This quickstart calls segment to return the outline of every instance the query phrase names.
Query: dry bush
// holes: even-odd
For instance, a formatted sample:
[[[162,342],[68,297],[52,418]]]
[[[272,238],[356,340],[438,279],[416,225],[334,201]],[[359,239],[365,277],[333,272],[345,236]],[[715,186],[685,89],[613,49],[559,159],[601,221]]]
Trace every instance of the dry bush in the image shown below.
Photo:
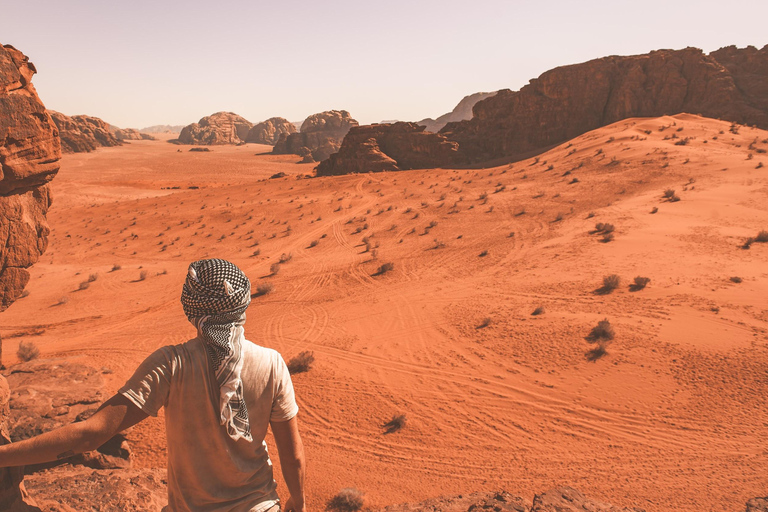
[[[18,348],[17,355],[20,360],[24,362],[27,362],[37,358],[39,355],[39,350],[36,346],[34,342],[30,341],[21,341]]]
[[[81,282],[78,287],[78,290],[85,290],[89,288],[90,284],[90,282],[86,281],[82,282]]]
[[[734,277],[730,277],[730,281],[737,284],[742,283],[743,279],[742,278],[737,276],[732,276]]]
[[[602,237],[600,241],[603,243],[608,243],[614,240],[615,238],[614,234],[612,233],[605,233]]]
[[[603,286],[598,289],[598,292],[602,294],[608,294],[617,289],[620,284],[621,280],[619,276],[615,274],[604,276],[603,281]]]
[[[535,308],[531,314],[531,315],[536,316],[541,315],[545,312],[545,308],[543,306],[539,306]]]
[[[292,253],[282,253],[279,259],[279,263],[285,263],[291,260],[292,258]]]
[[[319,243],[319,241],[317,240],[312,240],[309,245],[309,249],[310,248],[316,247]]]
[[[486,250],[482,251],[479,255],[479,257],[484,257],[488,255],[488,250]]]
[[[314,363],[315,359],[313,352],[309,351],[303,351],[289,360],[287,365],[290,375],[306,372],[310,370],[313,363]]]
[[[675,194],[675,190],[673,189],[666,189],[663,194],[664,198],[669,199],[671,199]]]
[[[272,275],[276,275],[279,271],[281,266],[279,262],[275,262],[270,265],[270,271]]]
[[[69,302],[69,298],[66,296],[62,296],[58,301],[56,304],[57,305],[63,305],[68,303]]]
[[[754,239],[755,242],[762,243],[767,243],[768,241],[768,231],[762,229]]]
[[[336,512],[356,512],[363,508],[364,502],[364,493],[354,488],[344,488],[327,502],[327,509]]]
[[[643,289],[649,284],[651,278],[638,276],[634,278],[633,283],[630,287],[631,291],[635,291]]]
[[[390,262],[382,264],[378,269],[375,275],[382,275],[394,269],[394,264]]]
[[[406,418],[405,414],[401,414],[397,415],[393,415],[391,419],[382,426],[385,430],[385,434],[390,434],[398,431],[402,429],[406,424]]]
[[[90,274],[88,278],[88,282],[93,282],[97,280],[98,278],[98,274],[94,273],[92,274]]]
[[[148,273],[146,270],[142,270],[140,273],[139,277],[139,281],[142,281],[146,279],[148,275]]]
[[[273,285],[270,283],[260,283],[256,288],[256,292],[251,295],[252,297],[256,297],[265,295],[270,293],[273,289]]]
[[[658,212],[658,207],[653,207],[651,211],[649,212],[652,214],[654,214]]]
[[[112,267],[111,272],[113,272],[121,270],[122,268],[120,264],[115,263]]]
[[[485,328],[489,326],[492,322],[491,318],[486,316],[476,328],[479,329]]]
[[[615,336],[615,332],[613,327],[610,323],[607,318],[606,319],[599,321],[597,325],[592,329],[586,339],[593,342],[605,342],[613,340]]]

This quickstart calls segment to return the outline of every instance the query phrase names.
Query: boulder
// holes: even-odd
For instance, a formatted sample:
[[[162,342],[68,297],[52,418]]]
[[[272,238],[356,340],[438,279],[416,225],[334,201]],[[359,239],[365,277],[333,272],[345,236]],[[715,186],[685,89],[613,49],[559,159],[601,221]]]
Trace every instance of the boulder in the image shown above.
[[[338,151],[342,140],[352,127],[360,125],[357,121],[350,116],[349,112],[342,110],[332,110],[311,115],[303,122],[299,133],[281,134],[273,150],[273,154],[293,154],[300,155],[301,148],[308,148],[314,160],[319,161],[325,160],[332,154]]]
[[[67,153],[90,152],[100,147],[112,147],[121,145],[121,143],[110,130],[110,125],[99,118],[85,115],[68,116],[55,111],[49,111],[58,128],[62,151]]]
[[[570,487],[560,487],[535,496],[533,502],[531,512],[582,512],[586,511],[595,512],[644,512],[644,509],[636,508],[626,508],[618,507],[589,499],[580,492]]]
[[[762,497],[760,498],[754,498],[749,500],[746,505],[746,512],[768,512],[768,497]]]
[[[288,135],[297,132],[296,128],[294,124],[281,117],[274,117],[259,123],[253,126],[248,133],[245,141],[251,143],[265,144],[274,146],[277,142],[282,134]]]
[[[427,131],[433,132],[437,132],[450,122],[455,122],[472,119],[473,113],[472,109],[476,103],[497,94],[494,92],[479,92],[464,97],[451,112],[442,115],[436,119],[429,118],[421,120],[417,124],[425,127]]]
[[[239,144],[245,141],[252,126],[250,122],[238,115],[230,112],[218,112],[209,116],[203,117],[197,123],[193,123],[184,127],[179,135],[178,142],[182,144],[205,145],[216,145]]]
[[[125,129],[120,129],[118,128],[114,130],[114,135],[116,139],[120,141],[129,140],[156,140],[156,138],[151,135],[147,133],[143,133],[138,130],[129,128]]]
[[[29,278],[28,268],[37,261],[46,248],[49,231],[46,219],[46,213],[52,202],[48,182],[58,173],[61,150],[58,128],[37,95],[30,79],[37,70],[25,55],[9,45],[0,46],[0,311],[4,310],[20,296]]]
[[[12,367],[7,377],[11,390],[8,425],[11,441],[17,442],[74,422],[88,419],[109,396],[104,390],[105,384],[100,371],[71,359],[36,359]],[[29,473],[64,463],[80,465],[101,469],[130,467],[131,450],[123,434],[118,434],[94,452],[79,454],[65,460],[26,468]]]
[[[352,128],[344,139],[339,151],[320,163],[317,168],[317,176],[336,175],[357,172],[379,172],[431,167],[449,167],[458,163],[458,144],[447,140],[444,136],[426,131],[424,127],[414,123],[397,122],[393,124],[377,124]]]
[[[594,129],[631,117],[654,117],[685,112],[768,128],[768,45],[761,50],[726,48],[707,55],[698,49],[662,50],[634,56],[612,56],[549,70],[517,92],[504,90],[474,105],[472,120],[449,123],[439,132],[459,144],[459,151],[467,162],[520,158],[532,152],[540,151]]]

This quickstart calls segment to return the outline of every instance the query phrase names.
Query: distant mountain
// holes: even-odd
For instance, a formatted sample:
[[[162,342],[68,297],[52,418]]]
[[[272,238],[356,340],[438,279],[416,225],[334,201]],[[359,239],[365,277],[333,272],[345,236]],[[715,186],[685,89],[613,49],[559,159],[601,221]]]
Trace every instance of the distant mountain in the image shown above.
[[[476,103],[490,97],[494,96],[496,92],[478,92],[464,97],[452,111],[441,116],[436,119],[427,118],[415,123],[419,125],[425,126],[427,131],[437,132],[450,122],[457,122],[471,119],[473,115],[473,108]]]
[[[159,133],[179,133],[185,125],[155,125],[146,127],[139,130],[139,132],[152,134]]]

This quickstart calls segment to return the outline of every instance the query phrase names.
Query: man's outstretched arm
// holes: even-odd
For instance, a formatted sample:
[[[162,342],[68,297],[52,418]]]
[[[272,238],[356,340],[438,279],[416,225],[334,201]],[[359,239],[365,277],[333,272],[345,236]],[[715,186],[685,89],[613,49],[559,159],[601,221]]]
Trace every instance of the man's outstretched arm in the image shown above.
[[[298,429],[297,417],[295,416],[289,420],[282,422],[272,421],[271,426],[277,447],[283,476],[289,491],[290,496],[284,507],[285,512],[305,512],[304,477],[305,465],[303,444]]]
[[[112,397],[100,407],[98,411],[85,421],[71,424],[23,441],[0,446],[0,467],[21,466],[48,462],[66,458],[78,453],[95,450],[119,432],[130,427],[146,418],[147,414],[123,396],[118,394]]]

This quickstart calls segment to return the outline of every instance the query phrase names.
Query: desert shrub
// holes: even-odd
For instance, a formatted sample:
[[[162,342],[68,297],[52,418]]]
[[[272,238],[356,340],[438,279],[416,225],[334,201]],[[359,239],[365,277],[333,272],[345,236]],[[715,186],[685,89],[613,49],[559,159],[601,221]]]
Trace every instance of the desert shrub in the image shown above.
[[[653,214],[657,213],[658,211],[658,207],[653,207],[650,213]]]
[[[78,290],[85,290],[89,288],[90,284],[90,282],[86,281],[82,282],[81,282],[78,287]]]
[[[603,243],[607,243],[613,241],[615,237],[613,233],[605,233],[601,239],[602,244]]]
[[[252,294],[253,297],[260,296],[262,296],[270,293],[273,289],[273,285],[270,283],[260,283],[256,288],[256,293]]]
[[[737,284],[742,283],[742,278],[737,276],[735,276],[730,278],[730,281]]]
[[[490,317],[486,317],[478,324],[477,329],[480,329],[488,327],[492,322],[491,318]]]
[[[33,360],[39,356],[39,350],[36,346],[34,342],[30,341],[21,341],[18,348],[17,355],[21,361],[26,362]]]
[[[251,257],[256,257],[260,255],[261,251],[260,249],[257,249],[253,251]]]
[[[664,192],[663,196],[668,199],[672,198],[675,194],[675,190],[673,189],[666,189]]]
[[[57,305],[63,305],[68,303],[69,299],[67,296],[61,296],[56,304]]]
[[[406,418],[405,414],[397,414],[392,416],[390,420],[381,426],[385,429],[385,433],[390,434],[398,431],[402,429],[406,424]]]
[[[118,271],[122,269],[121,265],[116,263],[117,264],[113,264],[111,271],[113,272]]]
[[[319,243],[319,241],[317,240],[312,240],[309,245],[310,248],[317,246]]]
[[[609,293],[616,289],[620,284],[621,280],[619,276],[615,274],[604,276],[603,281],[603,285],[599,290],[604,293]]]
[[[609,341],[613,340],[615,336],[615,332],[613,327],[610,323],[606,317],[606,319],[599,321],[595,328],[594,326],[587,337],[588,340],[594,342],[604,341]]]
[[[270,271],[272,275],[276,275],[279,271],[281,266],[279,262],[276,262],[270,265]]]
[[[139,281],[142,281],[146,279],[148,275],[148,273],[146,270],[142,270],[139,275]]]
[[[327,502],[327,509],[337,512],[357,512],[363,507],[364,501],[364,494],[356,488],[344,488]]]
[[[562,213],[558,213],[553,222],[558,222],[562,221],[564,217]]]
[[[488,255],[488,252],[489,251],[486,250],[482,251],[479,255],[479,257],[484,257]]]
[[[639,290],[643,289],[647,286],[650,281],[650,279],[651,278],[638,276],[634,278],[633,283],[631,286],[634,290]]]
[[[313,363],[314,363],[315,359],[313,352],[309,351],[302,351],[297,355],[290,359],[287,365],[290,374],[294,374],[306,372],[310,370]]]
[[[90,274],[88,278],[88,282],[93,282],[97,280],[98,278],[98,274],[94,273],[92,274]]]
[[[539,306],[535,308],[531,314],[531,315],[536,316],[543,314],[545,311],[545,310],[543,306]]]
[[[279,259],[279,263],[285,263],[291,260],[292,258],[292,253],[282,253]]]
[[[768,241],[768,231],[762,229],[754,239],[754,242],[763,243],[767,243]]]
[[[380,265],[376,273],[378,275],[382,275],[394,269],[394,264],[390,262]]]

